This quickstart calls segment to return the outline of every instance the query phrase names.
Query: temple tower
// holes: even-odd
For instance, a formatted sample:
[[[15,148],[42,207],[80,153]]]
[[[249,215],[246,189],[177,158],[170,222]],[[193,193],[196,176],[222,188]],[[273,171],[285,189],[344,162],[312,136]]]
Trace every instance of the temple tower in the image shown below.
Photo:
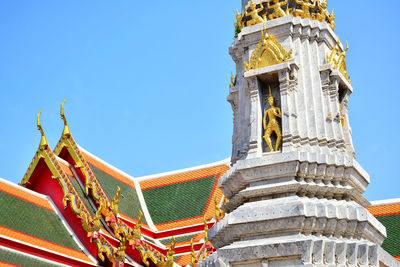
[[[301,0],[277,1],[254,1],[242,0],[242,14],[237,14],[236,37],[229,51],[236,64],[236,76],[232,78],[228,100],[232,106],[234,117],[234,126],[232,156],[232,167],[220,181],[219,185],[229,202],[223,206],[227,216],[209,231],[209,239],[217,251],[198,265],[208,266],[400,266],[380,247],[386,236],[386,229],[364,208],[371,204],[362,196],[370,181],[367,173],[355,160],[348,110],[349,95],[354,91],[347,73],[345,58],[349,47],[341,42],[334,31],[334,14],[327,11],[326,2]]]

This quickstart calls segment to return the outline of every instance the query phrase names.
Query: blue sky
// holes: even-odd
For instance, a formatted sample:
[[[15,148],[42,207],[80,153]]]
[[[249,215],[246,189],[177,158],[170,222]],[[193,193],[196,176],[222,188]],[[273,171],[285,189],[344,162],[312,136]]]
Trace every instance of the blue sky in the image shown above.
[[[37,112],[43,109],[42,124],[50,144],[53,148],[61,135],[63,124],[58,114],[62,100],[66,98],[65,111],[73,136],[78,143],[89,151],[133,176],[139,176],[204,164],[228,158],[231,152],[232,112],[226,99],[231,71],[234,71],[234,65],[227,51],[233,40],[233,24],[236,8],[241,8],[240,0],[164,1],[121,1],[86,0],[57,1],[43,0],[27,1],[2,0],[0,5],[0,176],[17,183],[21,180],[41,140],[35,124]],[[370,200],[400,197],[400,173],[397,168],[400,164],[399,125],[400,97],[398,81],[399,43],[399,23],[397,10],[388,8],[382,12],[363,1],[329,0],[329,10],[336,9],[336,32],[343,42],[348,39],[350,47],[347,59],[348,71],[352,80],[354,92],[350,99],[350,117],[358,162],[370,173],[372,182],[365,195]],[[397,0],[388,0],[386,6],[396,6]]]

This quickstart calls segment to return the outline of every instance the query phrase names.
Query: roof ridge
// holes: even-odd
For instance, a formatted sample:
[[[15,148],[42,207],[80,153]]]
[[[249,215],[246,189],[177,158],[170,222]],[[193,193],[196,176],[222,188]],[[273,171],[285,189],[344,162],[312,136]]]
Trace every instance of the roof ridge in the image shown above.
[[[103,164],[110,168],[111,169],[132,180],[137,179],[127,173],[121,170],[107,162],[101,159],[90,152],[78,144],[76,144],[80,150],[84,150],[82,151],[87,154],[91,157]]]
[[[400,204],[400,198],[396,198],[392,199],[382,200],[377,201],[373,201],[369,202],[371,203],[371,207],[377,206],[388,205],[396,204]]]
[[[229,168],[230,157],[227,158],[223,160],[211,163],[201,165],[182,169],[164,172],[161,173],[144,176],[138,177],[136,178],[139,182],[149,180],[156,178],[162,178],[162,177],[174,175],[204,169],[215,167],[222,165],[227,165]]]

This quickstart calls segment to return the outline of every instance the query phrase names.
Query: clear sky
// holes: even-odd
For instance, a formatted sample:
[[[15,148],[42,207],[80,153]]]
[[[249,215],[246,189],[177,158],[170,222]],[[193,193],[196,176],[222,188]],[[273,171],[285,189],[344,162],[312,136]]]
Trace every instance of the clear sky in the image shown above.
[[[61,135],[63,124],[59,116],[61,100],[66,99],[65,110],[72,134],[80,145],[111,164],[136,177],[214,162],[229,157],[231,152],[232,112],[226,99],[231,71],[235,69],[227,48],[232,44],[235,9],[241,6],[240,0],[164,1],[147,1],[121,0],[117,1],[91,0],[48,1],[2,0],[0,7],[0,176],[14,182],[20,182],[40,142],[40,135],[36,128],[36,114],[43,109],[41,120],[50,145],[54,147]],[[370,200],[400,197],[400,147],[399,143],[400,121],[399,65],[400,59],[398,45],[400,41],[397,0],[385,0],[385,7],[372,7],[376,1],[346,0],[329,0],[329,10],[336,9],[336,32],[343,42],[349,41],[350,48],[347,59],[347,66],[355,91],[350,100],[350,117],[358,162],[370,173],[372,182],[365,195]]]

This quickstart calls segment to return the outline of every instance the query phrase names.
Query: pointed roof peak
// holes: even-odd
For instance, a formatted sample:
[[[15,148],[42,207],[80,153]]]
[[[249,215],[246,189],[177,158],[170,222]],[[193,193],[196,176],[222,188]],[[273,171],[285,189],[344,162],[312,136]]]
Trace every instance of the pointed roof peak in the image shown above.
[[[41,141],[39,147],[39,148],[42,152],[44,150],[48,147],[48,143],[44,133],[43,129],[41,125],[40,118],[40,114],[41,116],[42,111],[40,111],[37,116],[37,126],[38,130],[41,132]]]
[[[69,128],[64,112],[64,108],[65,98],[61,105],[61,110],[60,112],[61,118],[64,122],[64,127],[62,135],[62,137],[66,139],[70,137],[71,135]]]

